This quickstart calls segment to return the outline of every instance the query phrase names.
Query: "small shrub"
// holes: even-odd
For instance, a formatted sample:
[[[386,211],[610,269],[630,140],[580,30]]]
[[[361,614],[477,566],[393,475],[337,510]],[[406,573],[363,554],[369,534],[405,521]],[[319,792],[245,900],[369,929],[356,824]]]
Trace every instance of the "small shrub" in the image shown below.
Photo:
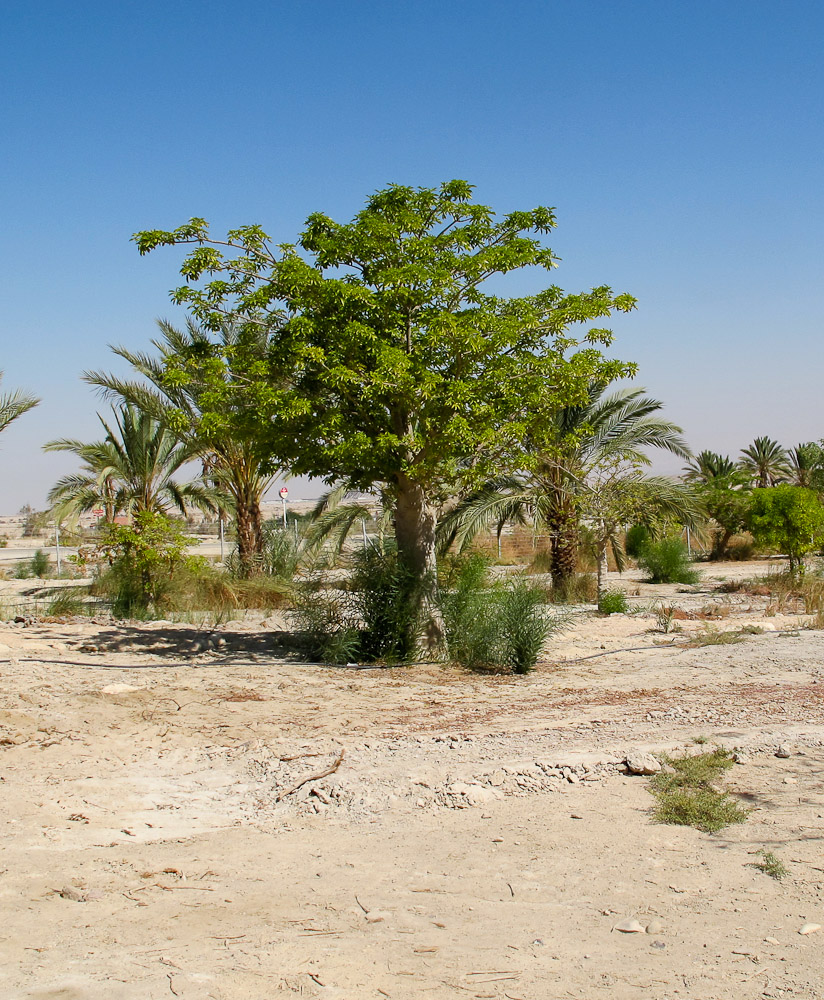
[[[770,877],[780,881],[788,875],[789,871],[785,865],[773,852],[761,850],[757,853],[761,856],[761,861],[752,863],[751,866],[759,870]]]
[[[650,781],[650,789],[657,801],[654,817],[657,822],[675,825],[687,825],[706,832],[716,832],[725,826],[746,821],[748,813],[730,794],[715,789],[714,784],[733,764],[732,754],[722,747],[711,752],[681,759],[664,758],[671,771],[657,773]]]
[[[321,591],[304,584],[296,593],[294,614],[297,627],[303,632],[307,647],[307,654],[311,660],[336,664],[343,664],[359,660],[360,655],[360,632],[352,620],[351,607],[348,596],[338,591]]]
[[[49,575],[51,568],[50,560],[46,552],[41,549],[35,551],[30,563],[31,575],[41,579]]]
[[[142,511],[134,515],[132,526],[110,526],[101,550],[102,557],[108,560],[109,566],[94,583],[92,592],[108,598],[115,617],[146,619],[155,616],[162,610],[171,591],[174,573],[184,560],[184,550],[190,541],[176,524],[163,514],[152,511]]]
[[[355,553],[353,571],[346,591],[320,590],[308,585],[298,589],[295,604],[296,621],[306,637],[311,656],[337,663],[353,661],[397,663],[410,661],[416,653],[417,585],[414,574],[404,566],[395,548],[382,553],[371,547]]]
[[[626,595],[622,590],[614,589],[612,590],[605,590],[601,595],[598,601],[598,610],[601,614],[628,613],[628,605]]]
[[[0,548],[7,548],[9,539],[4,533],[3,535],[0,535]]]
[[[559,630],[566,623],[559,617],[550,617],[547,613],[543,595],[538,588],[522,578],[509,583],[501,592],[498,601],[498,616],[496,624],[496,641],[497,657],[500,665],[509,668],[516,674],[526,674],[534,668],[550,635]]]
[[[440,598],[449,655],[454,662],[473,670],[507,670],[522,675],[533,669],[549,636],[564,627],[569,619],[568,615],[550,615],[546,609],[544,591],[522,576],[492,585],[488,584],[486,562],[477,555],[464,560],[454,560],[441,582]]]
[[[638,559],[651,540],[649,530],[643,525],[637,524],[632,526],[627,530],[624,543],[624,548],[627,555],[631,558]]]
[[[672,631],[680,630],[680,625],[677,624],[676,617],[680,610],[677,607],[669,605],[659,605],[655,609],[658,630],[666,634]]]
[[[698,572],[693,568],[687,547],[679,537],[671,537],[647,544],[638,559],[639,567],[648,574],[648,583],[676,583],[689,584],[696,583],[699,578]]]

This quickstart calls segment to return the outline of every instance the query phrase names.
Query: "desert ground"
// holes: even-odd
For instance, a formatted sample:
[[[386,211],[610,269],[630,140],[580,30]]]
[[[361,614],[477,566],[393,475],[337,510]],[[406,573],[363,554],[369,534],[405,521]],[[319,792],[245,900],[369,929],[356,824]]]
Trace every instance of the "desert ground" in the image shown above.
[[[673,1000],[813,1000],[824,993],[824,878],[824,634],[789,606],[777,615],[766,597],[719,591],[720,581],[767,571],[753,563],[705,565],[701,584],[686,588],[645,586],[631,573],[609,581],[629,589],[635,613],[601,617],[582,611],[569,631],[552,639],[537,670],[525,677],[480,676],[431,664],[383,670],[304,664],[288,652],[285,614],[227,622],[217,627],[30,619],[0,623],[1,996],[14,998],[235,1000],[294,995],[310,998],[486,998],[498,1000]],[[654,823],[647,777],[627,772],[627,755],[698,753],[714,743],[738,751],[725,785],[752,810],[746,822],[713,834]],[[734,644],[698,644],[694,638],[747,625],[761,627]],[[653,603],[678,605],[677,631],[661,632]],[[780,881],[753,867],[766,849],[789,869]],[[4,581],[0,599],[18,594],[33,581]],[[637,934],[618,929],[636,920]]]

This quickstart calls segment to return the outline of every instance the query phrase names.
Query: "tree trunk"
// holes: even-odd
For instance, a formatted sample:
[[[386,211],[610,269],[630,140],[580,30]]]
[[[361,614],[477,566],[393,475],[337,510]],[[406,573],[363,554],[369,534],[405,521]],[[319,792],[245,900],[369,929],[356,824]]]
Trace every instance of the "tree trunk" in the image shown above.
[[[427,654],[435,658],[443,653],[444,637],[443,621],[437,605],[437,566],[435,536],[437,521],[437,508],[428,501],[423,487],[404,476],[398,476],[395,510],[395,531],[399,557],[413,574],[416,593],[409,598],[418,602],[420,614],[420,640]]]
[[[603,594],[606,577],[608,571],[607,550],[607,541],[599,542],[597,577],[597,599],[599,603]]]
[[[711,560],[723,560],[726,553],[727,546],[734,532],[728,529],[722,529],[714,533],[713,538],[713,546],[711,556]]]
[[[577,565],[578,531],[576,512],[569,509],[560,509],[554,515],[548,525],[550,536],[550,566],[553,588],[562,590],[570,583],[575,573]]]
[[[236,522],[238,555],[241,575],[247,577],[253,574],[258,567],[263,548],[263,543],[260,505],[257,497],[236,498]]]

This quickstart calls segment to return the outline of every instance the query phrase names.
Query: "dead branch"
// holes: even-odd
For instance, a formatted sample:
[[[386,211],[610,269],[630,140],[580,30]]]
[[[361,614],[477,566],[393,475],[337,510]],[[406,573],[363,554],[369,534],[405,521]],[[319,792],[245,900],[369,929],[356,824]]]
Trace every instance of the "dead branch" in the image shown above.
[[[307,776],[278,794],[275,801],[279,802],[289,795],[297,791],[309,782],[321,779],[337,771],[344,758],[345,748],[341,747],[340,754],[330,767],[318,773]]]

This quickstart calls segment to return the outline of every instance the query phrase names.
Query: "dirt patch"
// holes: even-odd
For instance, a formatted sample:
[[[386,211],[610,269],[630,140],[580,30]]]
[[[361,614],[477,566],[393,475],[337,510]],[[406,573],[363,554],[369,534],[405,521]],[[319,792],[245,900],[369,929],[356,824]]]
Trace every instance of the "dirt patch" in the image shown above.
[[[765,617],[766,597],[718,594],[710,581],[681,595],[663,588],[660,599],[685,609],[681,633],[661,634],[648,591],[633,597],[638,613],[604,618],[582,612],[573,631],[547,648],[545,662],[529,677],[479,677],[436,666],[358,670],[299,663],[276,655],[285,620],[252,618],[210,630],[164,623],[144,626],[54,622],[0,627],[0,786],[4,801],[0,877],[3,911],[0,995],[9,997],[122,998],[375,997],[583,998],[725,1000],[822,997],[821,931],[800,935],[802,926],[824,922],[824,636],[796,616]],[[751,811],[747,823],[713,834],[653,824],[646,778],[625,773],[629,752],[691,753],[717,743],[738,752],[725,786]],[[714,601],[723,602],[724,628],[773,625],[735,644],[685,648],[690,632],[704,627]],[[762,851],[774,853],[789,873],[779,881],[753,866]]]

